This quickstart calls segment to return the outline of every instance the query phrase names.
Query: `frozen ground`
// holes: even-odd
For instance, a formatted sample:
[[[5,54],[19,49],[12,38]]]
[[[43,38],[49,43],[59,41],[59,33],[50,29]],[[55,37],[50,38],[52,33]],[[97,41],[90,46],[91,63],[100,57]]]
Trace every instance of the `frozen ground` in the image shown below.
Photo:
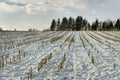
[[[66,32],[61,32],[57,31],[59,32],[5,32],[1,32],[0,35],[0,80],[120,80],[120,32],[94,32],[88,31],[74,32],[70,32],[64,31]],[[51,53],[52,56],[49,60],[48,57]],[[38,64],[43,66],[39,68]],[[44,60],[45,61],[47,62],[43,64]],[[63,67],[58,67],[61,66]]]

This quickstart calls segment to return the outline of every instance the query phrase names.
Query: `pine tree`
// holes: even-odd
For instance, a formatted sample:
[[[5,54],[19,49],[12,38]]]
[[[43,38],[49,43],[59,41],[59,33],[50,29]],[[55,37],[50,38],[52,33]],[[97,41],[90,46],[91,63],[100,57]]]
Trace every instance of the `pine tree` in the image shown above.
[[[61,24],[61,30],[66,30],[68,28],[68,24],[69,24],[67,19],[68,18],[64,17]]]
[[[81,29],[83,25],[83,18],[80,16],[78,16],[76,20],[76,28],[74,28],[78,31],[81,30]]]
[[[120,30],[120,19],[117,19],[116,23],[115,24],[116,29],[117,27],[117,30]]]
[[[108,24],[104,21],[102,25],[102,30],[106,30],[107,25]]]
[[[113,30],[114,28],[113,22],[111,20],[109,23],[109,30]]]
[[[57,23],[58,30],[61,30],[60,24],[61,25],[59,17]]]
[[[56,26],[56,22],[54,18],[51,24],[51,31],[54,31]]]
[[[97,30],[99,26],[99,22],[97,18],[96,21],[92,23],[92,30]]]
[[[99,22],[98,19],[96,19],[95,26],[94,30],[97,30],[99,26]]]
[[[69,30],[72,30],[73,24],[73,20],[71,16],[69,19],[68,27],[69,25]]]

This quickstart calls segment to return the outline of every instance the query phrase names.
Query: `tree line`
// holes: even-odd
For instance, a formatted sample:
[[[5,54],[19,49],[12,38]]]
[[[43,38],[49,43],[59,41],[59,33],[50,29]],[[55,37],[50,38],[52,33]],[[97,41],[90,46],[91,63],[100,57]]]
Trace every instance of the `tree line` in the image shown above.
[[[104,21],[100,21],[97,19],[93,22],[91,24],[87,21],[89,20],[87,20],[81,16],[79,16],[75,19],[71,17],[68,18],[64,17],[63,18],[61,22],[59,18],[58,19],[58,20],[53,19],[50,27],[51,31],[85,31],[89,30],[98,31],[107,31],[116,30],[120,30],[120,19],[115,20],[117,21],[108,20]]]
[[[13,32],[20,31],[15,28],[14,30],[3,30],[0,26],[0,32],[7,31],[15,31]],[[28,31],[29,32],[35,32],[40,30],[38,30],[33,28],[29,28]]]

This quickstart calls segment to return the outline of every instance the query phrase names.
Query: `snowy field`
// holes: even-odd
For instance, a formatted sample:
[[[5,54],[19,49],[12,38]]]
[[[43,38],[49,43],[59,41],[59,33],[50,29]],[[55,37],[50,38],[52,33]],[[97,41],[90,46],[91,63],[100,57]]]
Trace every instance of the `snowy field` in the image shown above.
[[[93,32],[89,31],[73,32],[72,31],[68,32],[67,31],[61,32],[53,32],[47,31],[49,32],[0,32],[0,80],[120,80],[120,32]]]

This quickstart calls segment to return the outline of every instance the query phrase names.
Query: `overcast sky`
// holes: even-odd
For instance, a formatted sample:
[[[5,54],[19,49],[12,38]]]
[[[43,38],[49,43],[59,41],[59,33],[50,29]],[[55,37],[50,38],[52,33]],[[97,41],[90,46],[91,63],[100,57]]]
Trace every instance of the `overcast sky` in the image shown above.
[[[108,19],[115,20],[118,18],[120,18],[120,0],[0,0],[0,27],[2,27],[4,29],[12,29],[12,31],[15,27],[18,30],[28,30],[28,28],[36,28],[40,30],[44,29],[49,28],[50,25],[53,18],[54,19],[61,18],[65,16],[65,17],[69,17],[71,16],[75,18],[80,15],[81,16],[82,16],[91,22],[95,20],[97,18],[100,20],[106,20]]]

